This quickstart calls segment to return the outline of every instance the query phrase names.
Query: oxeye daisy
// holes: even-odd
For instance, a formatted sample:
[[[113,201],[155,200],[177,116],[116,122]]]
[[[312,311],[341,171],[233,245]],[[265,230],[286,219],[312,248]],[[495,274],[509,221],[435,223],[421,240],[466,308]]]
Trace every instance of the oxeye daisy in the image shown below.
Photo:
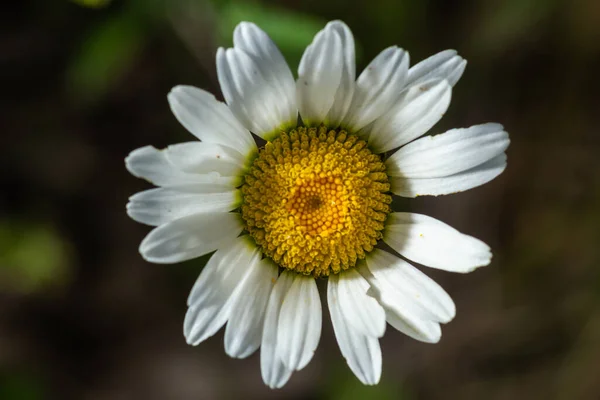
[[[133,220],[155,227],[140,244],[140,253],[148,262],[175,263],[214,252],[190,292],[183,331],[188,344],[197,345],[225,326],[225,352],[232,357],[245,358],[261,348],[260,361],[263,380],[271,388],[281,387],[311,360],[321,336],[322,306],[316,280],[326,280],[327,304],[340,351],[357,378],[365,384],[376,384],[380,380],[382,356],[378,341],[388,325],[419,341],[434,343],[441,339],[440,324],[451,321],[456,307],[447,292],[406,260],[442,270],[465,273],[490,263],[492,253],[486,244],[428,216],[391,210],[392,196],[444,195],[469,189],[490,181],[504,171],[509,137],[500,124],[488,123],[420,138],[441,119],[450,103],[451,93],[467,63],[452,50],[443,51],[409,68],[409,53],[395,46],[383,50],[356,79],[353,35],[344,22],[332,21],[316,35],[301,59],[296,80],[275,43],[256,25],[244,22],[235,27],[233,48],[218,50],[216,57],[218,77],[226,104],[216,100],[209,92],[190,86],[176,86],[167,97],[176,119],[200,141],[172,145],[160,151],[150,146],[134,150],[126,159],[127,170],[159,187],[132,195],[126,209]]]

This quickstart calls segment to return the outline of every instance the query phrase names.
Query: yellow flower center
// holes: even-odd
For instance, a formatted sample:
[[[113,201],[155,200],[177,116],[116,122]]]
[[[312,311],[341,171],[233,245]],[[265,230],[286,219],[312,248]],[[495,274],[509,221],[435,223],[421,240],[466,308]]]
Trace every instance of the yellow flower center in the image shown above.
[[[328,130],[322,126],[318,128],[298,128],[282,134],[259,150],[258,156],[245,177],[241,190],[244,198],[241,212],[247,230],[264,253],[284,268],[315,277],[326,276],[355,266],[358,259],[364,258],[382,236],[385,220],[390,211],[391,196],[387,193],[390,187],[384,164],[380,157],[369,150],[365,141],[342,130]]]

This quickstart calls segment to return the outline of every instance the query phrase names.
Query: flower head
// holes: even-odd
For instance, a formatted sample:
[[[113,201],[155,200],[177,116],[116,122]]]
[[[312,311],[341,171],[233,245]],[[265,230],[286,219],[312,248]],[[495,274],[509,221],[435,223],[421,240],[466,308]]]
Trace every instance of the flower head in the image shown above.
[[[311,359],[321,337],[322,309],[316,279],[327,279],[327,302],[339,347],[350,368],[364,384],[377,384],[381,374],[381,352],[378,341],[388,324],[416,340],[434,343],[441,339],[440,323],[448,323],[455,315],[455,305],[447,293],[426,275],[389,250],[382,249],[382,241],[405,258],[432,268],[465,273],[490,263],[491,253],[486,244],[428,216],[391,210],[392,196],[445,195],[479,186],[498,176],[505,168],[509,137],[500,124],[485,124],[419,138],[437,123],[449,106],[452,88],[462,75],[467,62],[451,50],[443,51],[409,68],[409,54],[395,45],[382,51],[356,79],[353,36],[346,24],[335,20],[318,33],[303,55],[296,80],[273,41],[253,23],[240,23],[234,31],[234,47],[217,51],[217,70],[226,105],[202,89],[178,85],[167,96],[173,112],[182,125],[201,141],[172,145],[161,151],[149,146],[134,150],[125,161],[130,172],[160,187],[133,195],[127,206],[128,214],[135,220],[155,227],[140,244],[140,252],[147,261],[172,264],[214,252],[189,295],[184,331],[187,342],[195,346],[217,332],[225,323],[225,352],[233,357],[245,358],[261,347],[261,369],[264,382],[272,388],[284,386],[294,371],[304,368]],[[252,134],[263,139],[259,147]]]

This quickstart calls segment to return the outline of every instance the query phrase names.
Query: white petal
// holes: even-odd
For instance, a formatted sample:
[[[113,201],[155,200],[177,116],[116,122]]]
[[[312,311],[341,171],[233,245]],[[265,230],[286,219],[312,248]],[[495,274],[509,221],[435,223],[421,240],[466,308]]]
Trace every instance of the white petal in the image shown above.
[[[335,292],[336,298],[339,302],[338,306],[343,317],[351,324],[353,329],[367,336],[378,337],[382,337],[385,331],[385,313],[377,301],[367,294],[370,285],[356,270],[352,269],[336,275],[330,275],[328,284],[330,288],[327,290]]]
[[[289,67],[282,54],[274,43],[266,33],[255,24],[250,22],[241,22],[235,27],[233,41],[234,47],[243,50],[257,60],[261,64],[265,71],[270,71],[271,78],[279,80],[282,86],[288,85],[289,89],[293,89],[293,76]],[[293,91],[288,100],[293,99],[294,95]]]
[[[386,311],[387,322],[393,327],[399,331],[416,340],[427,343],[438,343],[441,337],[441,328],[438,322],[420,319],[415,317],[405,310],[401,310],[394,308],[394,305],[389,305]]]
[[[200,142],[189,142],[169,146],[165,151],[167,159],[180,170],[187,173],[204,174],[217,173],[222,176],[238,176],[242,174],[249,160],[243,157],[239,152],[230,147],[220,144]]]
[[[265,315],[264,326],[261,347],[261,373],[264,383],[271,388],[282,388],[292,375],[293,370],[286,367],[281,360],[281,354],[277,354],[277,337],[280,312],[283,301],[292,284],[296,274],[285,270],[278,278],[272,291],[269,299]]]
[[[400,100],[408,72],[409,58],[408,53],[396,46],[392,46],[382,51],[365,69],[358,78],[350,111],[346,117],[343,125],[353,131],[357,131],[387,112]]]
[[[259,261],[253,265],[248,266],[249,272],[243,282],[238,286],[237,291],[239,291],[233,304],[225,332],[225,351],[230,357],[244,358],[256,351],[260,345],[262,336],[265,311],[270,294],[278,274],[278,269],[274,264],[264,261]]]
[[[322,312],[320,298],[314,278],[297,274],[283,301],[278,321],[277,344],[276,352],[285,366],[292,370],[299,370],[305,367],[311,360],[318,345],[321,333],[322,319]]]
[[[338,278],[342,274],[330,276],[328,282],[328,304],[335,335],[342,354],[346,360],[348,365],[353,372],[362,383],[368,385],[374,385],[378,383],[381,375],[382,361],[381,351],[377,337],[366,335],[362,332],[355,329],[354,325],[349,320],[350,315],[343,313],[341,306],[344,301],[339,297],[340,289],[338,282],[344,281]],[[383,314],[383,309],[379,306],[382,312],[383,323],[385,324],[385,314]]]
[[[332,106],[326,118],[330,127],[337,127],[342,121],[348,112],[352,101],[355,88],[356,71],[355,60],[355,48],[354,39],[351,31],[347,25],[341,21],[337,20],[328,23],[325,28],[335,31],[340,36],[343,56],[340,83],[337,89]]]
[[[468,170],[450,176],[438,178],[410,178],[390,177],[391,190],[394,194],[405,197],[415,197],[425,195],[431,195],[435,196],[461,192],[484,184],[492,180],[502,173],[506,167],[506,154],[503,153],[489,161]]]
[[[248,266],[257,261],[253,259],[260,253],[258,249],[252,240],[248,235],[243,235],[232,240],[225,244],[212,255],[203,270],[189,294],[187,301],[188,307],[202,305],[205,300],[214,295],[219,295],[224,292],[230,296],[237,285],[248,273]]]
[[[439,80],[425,82],[407,89],[399,103],[389,111],[364,129],[368,132],[369,142],[373,150],[379,153],[394,149],[424,134],[440,120],[449,106],[451,97],[451,87],[447,81]]]
[[[507,148],[510,142],[508,135],[500,124],[489,123],[462,129],[454,129],[438,135],[424,137],[405,146],[392,155],[386,162],[389,175],[410,178],[436,178],[450,176],[473,168],[502,154]]]
[[[240,206],[242,200],[240,191],[224,185],[206,184],[196,184],[166,188],[157,188],[137,193],[129,198],[127,206],[127,214],[136,221],[153,226],[157,226],[184,217],[203,212],[227,212]]]
[[[431,79],[446,79],[453,87],[458,81],[464,72],[467,62],[462,57],[458,56],[456,50],[445,50],[426,59],[413,66],[408,72],[407,87],[424,82]]]
[[[298,114],[296,104],[295,82],[291,71],[283,56],[275,44],[266,33],[253,23],[247,22],[242,22],[235,28],[233,42],[235,48],[239,48],[251,56],[259,66],[267,80],[274,82],[273,89],[277,91],[278,100],[280,109],[283,114],[283,120],[296,122]]]
[[[344,56],[341,38],[335,29],[324,28],[316,35],[312,43],[308,46],[303,55],[298,68],[298,79],[296,85],[297,102],[300,115],[305,125],[310,126],[318,125],[323,122],[327,123],[326,118],[334,102],[334,99],[341,81]]]
[[[224,325],[229,317],[231,309],[231,303],[227,302],[221,302],[221,298],[211,298],[212,301],[207,301],[204,306],[195,306],[189,307],[186,313],[184,321],[184,335],[188,344],[195,346],[199,344],[203,341],[212,336]]]
[[[249,132],[235,117],[225,103],[217,101],[213,95],[201,89],[191,86],[180,85],[173,88],[168,95],[168,100],[172,111],[181,124],[194,135],[203,142],[221,144],[233,148],[245,157],[252,151],[256,149],[256,145]]]
[[[288,126],[295,125],[297,120],[297,111],[294,100],[295,93],[293,79],[289,73],[281,74],[281,66],[276,67],[272,65],[270,60],[279,56],[271,53],[265,54],[271,47],[272,43],[256,44],[263,40],[258,36],[253,36],[253,45],[248,38],[241,40],[243,28],[238,35],[238,41],[245,48],[249,49],[254,45],[259,46],[249,51],[257,51],[251,55],[238,46],[227,49],[219,48],[217,52],[217,70],[219,82],[226,101],[233,113],[246,128],[258,135],[266,137],[280,129],[284,129]]]
[[[441,330],[438,322],[430,320],[419,314],[419,310],[412,302],[408,301],[391,285],[384,281],[377,280],[371,272],[367,263],[363,263],[359,268],[359,272],[368,280],[371,285],[368,294],[374,297],[384,309],[386,313],[386,319],[388,323],[401,332],[417,340],[430,343],[434,343],[438,342],[441,336]]]
[[[158,186],[165,186],[165,187],[182,185],[200,183],[207,183],[227,185],[234,187],[240,183],[240,178],[236,176],[222,176],[217,172],[206,174],[197,174],[187,173],[181,170],[168,160],[165,150],[159,150],[151,146],[145,146],[131,152],[125,160],[126,167],[131,174],[137,177],[142,178]]]
[[[144,239],[141,243],[139,250],[143,257],[148,261],[156,263],[176,263],[201,256],[217,249],[222,245],[229,242],[240,234],[243,228],[242,222],[238,213],[204,213],[193,215],[172,221],[153,229]]]
[[[383,240],[404,257],[423,265],[448,271],[465,273],[490,263],[492,255],[488,246],[478,239],[461,233],[447,224],[428,216],[414,213],[393,213],[388,216]]]
[[[455,306],[449,295],[436,283],[426,275],[405,261],[391,254],[381,250],[376,249],[369,254],[366,262],[370,275],[365,276],[372,288],[378,292],[378,300],[382,300],[384,307],[392,305],[394,309],[402,309],[420,319],[447,323],[455,317]]]
[[[235,290],[244,279],[248,273],[250,266],[259,261],[259,251],[246,235],[234,240],[213,254],[202,271],[188,297],[187,303],[189,307],[184,322],[184,335],[189,344],[196,345],[213,335],[223,326],[229,317],[233,301]]]

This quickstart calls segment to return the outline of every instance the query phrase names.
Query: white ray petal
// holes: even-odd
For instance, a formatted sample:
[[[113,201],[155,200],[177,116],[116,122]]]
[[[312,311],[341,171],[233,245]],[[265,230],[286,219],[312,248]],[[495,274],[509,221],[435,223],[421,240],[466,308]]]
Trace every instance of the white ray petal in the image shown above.
[[[252,56],[239,48],[231,48],[227,49],[219,48],[217,52],[217,72],[220,85],[227,104],[233,113],[247,129],[256,134],[268,139],[274,132],[296,124],[297,112],[295,105],[286,100],[288,96],[283,99],[281,93],[287,93],[289,88],[281,86],[281,82],[286,80],[283,76],[275,78],[273,68],[267,67],[264,60]]]
[[[189,344],[196,345],[213,335],[223,326],[229,317],[235,297],[236,289],[245,279],[251,266],[259,261],[259,251],[248,238],[248,235],[236,239],[219,249],[209,260],[191,290],[187,301],[188,309],[184,323],[184,335]]]
[[[367,295],[369,284],[354,268],[339,274],[330,275],[328,285],[332,287],[329,290],[335,291],[336,297],[339,301],[339,308],[346,321],[351,324],[353,329],[367,336],[371,336],[377,338],[382,337],[385,331],[385,315],[384,311],[375,299]]]
[[[439,323],[434,321],[426,320],[416,317],[405,310],[399,309],[395,307],[395,304],[391,304],[381,303],[386,309],[386,318],[388,323],[397,330],[416,340],[427,343],[438,343],[441,338],[441,328]]]
[[[364,334],[361,330],[357,330],[354,325],[350,321],[352,314],[346,314],[342,309],[343,299],[339,296],[340,292],[340,284],[344,279],[338,276],[348,273],[345,272],[341,274],[330,276],[328,282],[328,304],[335,335],[342,354],[351,370],[364,385],[374,385],[378,383],[380,379],[382,366],[382,358],[381,351],[377,337]],[[385,315],[382,308],[379,306],[383,323],[385,327]],[[362,289],[359,296],[362,297]]]
[[[180,85],[173,88],[167,97],[172,111],[181,124],[201,141],[208,143],[222,144],[237,150],[241,155],[246,156],[253,151],[256,151],[256,145],[249,132],[237,119],[225,104],[216,100],[213,95],[201,89],[191,86]]]
[[[225,332],[225,351],[230,357],[245,358],[257,350],[261,343],[266,306],[272,289],[278,273],[278,268],[271,263],[261,260],[249,267],[249,271],[245,279],[237,288],[239,292],[232,306],[230,316]]]
[[[392,46],[382,51],[365,69],[358,78],[350,111],[342,124],[355,132],[372,122],[390,110],[401,98],[408,71],[409,59],[408,53],[396,46]]]
[[[195,306],[189,307],[186,313],[184,321],[184,335],[188,344],[196,346],[208,338],[214,335],[226,322],[229,317],[231,309],[231,303],[226,302],[221,302],[221,299],[213,298],[212,301],[207,301],[204,306]]]
[[[298,79],[296,83],[296,95],[299,112],[304,124],[308,126],[316,126],[323,122],[327,122],[326,118],[334,102],[335,96],[340,85],[344,61],[344,56],[341,37],[335,29],[326,28],[317,33],[312,43],[308,46],[303,55],[298,68]]]
[[[391,156],[386,162],[389,175],[408,178],[436,178],[450,176],[468,170],[484,163],[502,154],[508,148],[510,141],[508,135],[503,129],[502,125],[494,123],[489,123],[460,129],[453,129],[438,135],[425,137],[415,141],[403,147]]]
[[[229,242],[240,234],[243,228],[241,218],[238,213],[201,213],[178,219],[153,229],[141,242],[139,250],[142,256],[148,261],[156,263],[176,263],[201,256],[217,249],[222,245]]]
[[[166,188],[156,188],[137,193],[130,197],[126,207],[128,215],[136,221],[153,226],[164,224],[180,218],[199,213],[216,212],[226,212],[241,206],[241,191],[224,185],[206,184],[196,184]]]
[[[388,217],[384,234],[384,241],[400,254],[411,260],[429,267],[455,272],[467,273],[479,267],[488,265],[492,257],[489,246],[475,238],[461,233],[447,224],[428,216],[414,213],[392,213]]]
[[[285,385],[293,373],[293,369],[287,368],[281,360],[282,354],[276,353],[277,349],[277,338],[280,313],[283,301],[293,282],[296,274],[285,270],[278,278],[272,291],[266,309],[261,347],[261,373],[264,383],[271,388],[280,388]]]
[[[405,261],[391,254],[381,250],[375,249],[366,260],[367,267],[371,275],[365,276],[371,286],[378,294],[377,299],[385,306],[392,306],[394,310],[403,310],[420,319],[446,323],[453,319],[456,311],[454,303],[448,294],[436,283],[426,275]]]
[[[271,84],[273,90],[277,98],[277,103],[264,104],[265,107],[274,107],[277,109],[283,126],[291,122],[295,125],[298,113],[296,102],[296,95],[295,82],[291,71],[285,59],[275,44],[266,33],[255,24],[250,22],[242,22],[235,27],[233,40],[234,48],[240,49],[251,56],[264,76],[266,81]],[[273,132],[266,132],[262,133],[258,133],[266,139],[271,138],[268,134]]]
[[[310,362],[318,345],[321,333],[322,319],[322,312],[320,299],[315,280],[313,277],[296,274],[293,282],[283,301],[278,321],[277,344],[276,352],[285,366],[292,370],[301,370]]]
[[[222,176],[238,176],[242,174],[250,159],[244,157],[237,151],[230,147],[221,144],[198,142],[188,142],[169,146],[165,151],[167,159],[177,168],[186,173],[203,174],[217,173]]]
[[[414,178],[390,177],[391,192],[397,195],[405,197],[414,197],[426,195],[431,195],[435,196],[455,193],[468,190],[482,185],[492,180],[502,173],[507,166],[506,155],[504,153],[480,165],[465,171],[449,176],[437,178]]]
[[[254,58],[263,72],[278,83],[274,87],[280,90],[281,100],[287,104],[287,109],[291,110],[290,118],[295,116],[295,87],[293,75],[284,57],[275,44],[266,33],[255,24],[250,22],[242,22],[235,27],[233,41],[234,47],[242,50]]]
[[[446,79],[452,87],[458,82],[466,67],[467,61],[460,57],[455,50],[445,50],[430,57],[422,61],[411,67],[408,73],[407,86],[410,86],[424,82],[431,79]]]
[[[158,186],[166,187],[200,183],[201,184],[215,184],[228,185],[235,188],[241,182],[241,178],[237,176],[221,176],[217,171],[205,174],[195,174],[182,171],[171,162],[169,160],[166,154],[166,150],[159,150],[151,146],[145,146],[131,152],[125,160],[126,167],[131,174],[137,177],[142,178]]]
[[[416,310],[408,304],[398,300],[393,288],[383,282],[379,282],[372,276],[365,262],[360,269],[361,274],[366,277],[371,285],[368,293],[376,299],[384,309],[386,314],[386,321],[393,327],[403,333],[416,340],[429,343],[437,343],[441,337],[441,330],[439,322],[430,320],[425,318]]]
[[[325,28],[336,32],[340,36],[343,57],[340,83],[335,94],[333,103],[326,118],[330,127],[336,127],[341,124],[347,114],[354,96],[356,74],[355,57],[355,48],[354,39],[351,31],[347,25],[342,21],[336,20],[328,23]]]
[[[391,150],[403,145],[426,133],[430,129],[441,119],[450,104],[451,94],[451,86],[445,80],[432,80],[407,88],[398,104],[385,114],[364,128],[362,134],[367,134],[371,147],[374,151],[379,153]]]

